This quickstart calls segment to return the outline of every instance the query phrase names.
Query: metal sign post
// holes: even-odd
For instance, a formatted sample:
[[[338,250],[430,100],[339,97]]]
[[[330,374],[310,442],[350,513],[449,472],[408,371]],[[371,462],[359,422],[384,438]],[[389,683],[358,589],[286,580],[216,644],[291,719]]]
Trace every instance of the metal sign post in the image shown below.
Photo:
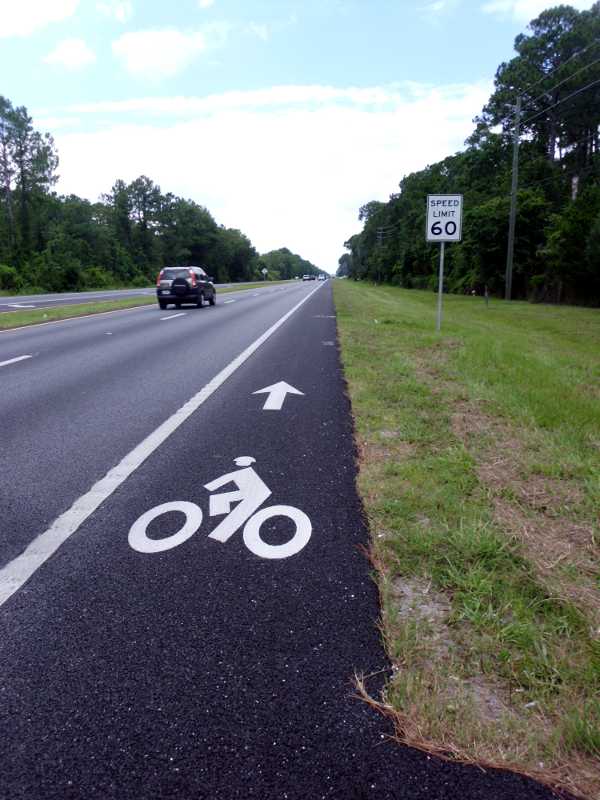
[[[445,245],[446,242],[460,242],[462,237],[462,226],[463,196],[459,194],[445,194],[441,195],[427,195],[426,242],[440,242],[440,256],[439,269],[437,314],[436,331],[441,331]]]
[[[443,282],[444,266],[445,242],[442,240],[440,250],[439,272],[438,283],[438,294],[437,311],[436,330],[438,333],[441,329],[442,317]]]

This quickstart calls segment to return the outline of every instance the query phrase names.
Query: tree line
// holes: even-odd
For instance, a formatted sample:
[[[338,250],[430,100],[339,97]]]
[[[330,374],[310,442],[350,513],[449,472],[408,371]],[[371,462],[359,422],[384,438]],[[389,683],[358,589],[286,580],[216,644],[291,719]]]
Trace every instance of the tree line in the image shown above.
[[[364,229],[345,243],[346,251],[339,260],[338,276],[389,282],[409,288],[436,289],[439,248],[425,243],[426,194],[463,193],[464,199],[463,241],[446,247],[447,289],[452,292],[488,291],[500,295],[504,293],[516,104],[521,97],[519,172],[513,281],[513,296],[537,301],[600,304],[600,1],[589,10],[580,12],[566,4],[542,12],[515,41],[516,56],[496,70],[494,91],[478,118],[465,150],[401,179],[399,192],[390,196],[388,203],[371,201],[358,211]]]
[[[56,193],[58,155],[52,136],[36,131],[25,107],[17,107],[0,95],[0,290],[34,292],[145,285],[154,280],[159,270],[168,265],[201,265],[218,282],[263,280],[262,270],[266,267],[270,279],[287,279],[321,272],[316,266],[285,248],[259,255],[249,238],[239,230],[219,225],[208,210],[194,201],[166,193],[146,175],[128,183],[120,179],[95,203],[75,195],[63,196]]]

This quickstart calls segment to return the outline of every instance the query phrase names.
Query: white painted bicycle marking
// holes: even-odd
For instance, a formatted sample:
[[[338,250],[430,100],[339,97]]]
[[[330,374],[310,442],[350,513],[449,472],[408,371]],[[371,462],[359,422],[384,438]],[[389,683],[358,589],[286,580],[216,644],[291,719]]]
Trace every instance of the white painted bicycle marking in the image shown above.
[[[184,501],[172,501],[155,507],[145,513],[134,523],[129,532],[128,540],[131,547],[138,552],[147,553],[162,552],[180,545],[192,536],[201,525],[203,516],[201,509],[193,503]],[[173,511],[184,512],[186,520],[182,528],[177,532],[169,536],[158,539],[152,539],[148,537],[147,532],[148,525],[160,516]]]
[[[235,458],[235,464],[243,468],[227,474],[205,485],[208,491],[213,492],[229,483],[236,483],[237,491],[227,492],[217,495],[211,496],[209,502],[209,513],[211,517],[226,514],[225,518],[208,537],[225,543],[269,497],[271,492],[254,470],[249,465],[256,462],[251,456]],[[231,504],[237,502],[239,503],[231,511]]]
[[[235,490],[211,495],[209,499],[209,516],[226,515],[224,519],[207,537],[224,544],[243,526],[243,543],[256,556],[266,559],[283,559],[299,553],[309,541],[312,533],[312,525],[308,516],[301,510],[291,506],[279,505],[258,509],[273,494],[251,466],[256,460],[248,455],[234,459],[239,469],[226,474],[205,485],[210,493],[231,483],[237,486]],[[162,504],[144,513],[131,527],[128,538],[131,547],[141,553],[157,553],[176,547],[186,541],[200,528],[203,517],[202,510],[195,503],[184,501],[176,501]],[[261,526],[272,517],[286,517],[294,523],[295,529],[291,538],[283,544],[275,545],[268,544],[261,536]],[[151,539],[146,532],[150,523],[162,515],[174,511],[181,511],[187,519],[179,531],[161,539]]]
[[[261,509],[250,518],[244,527],[243,540],[247,548],[257,556],[267,559],[280,559],[289,557],[300,552],[309,541],[312,531],[312,525],[307,515],[299,509],[290,506],[278,505]],[[288,542],[280,545],[270,545],[263,540],[260,535],[260,527],[266,520],[277,516],[289,517],[295,523],[296,529],[294,534]]]

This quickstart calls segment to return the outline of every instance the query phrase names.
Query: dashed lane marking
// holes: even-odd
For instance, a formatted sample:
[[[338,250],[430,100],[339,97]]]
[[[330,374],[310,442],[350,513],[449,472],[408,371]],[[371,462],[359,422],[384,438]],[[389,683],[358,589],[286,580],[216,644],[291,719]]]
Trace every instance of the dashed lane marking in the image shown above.
[[[1,362],[0,363],[0,367],[8,366],[8,365],[32,358],[32,355],[24,355],[22,356],[17,357]]]
[[[181,313],[174,314],[166,317],[160,318],[160,321],[164,321],[172,319],[186,315],[187,312],[179,312]]]
[[[192,398],[166,420],[131,451],[84,495],[77,499],[69,509],[57,518],[49,528],[34,539],[21,554],[0,569],[0,606],[22,587],[37,570],[81,525],[132,473],[218,389],[309,299],[320,289],[320,284],[270,327],[222,370]]]

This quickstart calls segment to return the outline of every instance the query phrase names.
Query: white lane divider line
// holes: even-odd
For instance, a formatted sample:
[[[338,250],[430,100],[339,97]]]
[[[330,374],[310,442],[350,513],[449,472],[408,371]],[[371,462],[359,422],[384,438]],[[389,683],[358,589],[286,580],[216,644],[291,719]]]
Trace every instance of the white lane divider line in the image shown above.
[[[32,358],[32,355],[24,355],[22,356],[17,357],[1,362],[0,363],[0,367],[8,366],[8,365]]]
[[[140,443],[86,493],[74,502],[72,506],[55,520],[51,527],[36,537],[21,554],[0,569],[0,606],[22,587],[36,571],[131,474],[219,388],[311,297],[320,289],[319,285],[276,322],[232,361],[195,395]]]
[[[166,317],[160,318],[160,321],[164,321],[172,319],[186,315],[187,312],[181,312]]]
[[[237,302],[234,300],[227,300],[223,302],[223,304],[227,304]]]

